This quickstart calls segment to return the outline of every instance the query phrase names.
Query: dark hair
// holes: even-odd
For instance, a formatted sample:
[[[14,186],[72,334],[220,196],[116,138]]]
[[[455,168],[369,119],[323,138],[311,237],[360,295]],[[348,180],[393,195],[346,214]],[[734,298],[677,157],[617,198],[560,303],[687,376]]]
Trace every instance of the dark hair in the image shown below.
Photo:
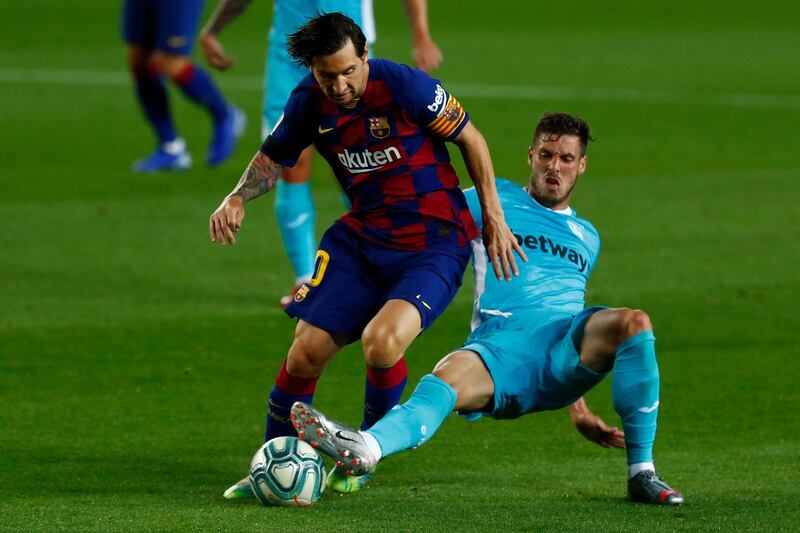
[[[317,11],[308,21],[295,32],[287,36],[287,49],[290,56],[298,63],[310,67],[316,58],[333,54],[345,47],[348,41],[352,42],[359,57],[363,55],[366,45],[366,39],[360,27],[350,18],[340,12],[324,13]]]
[[[581,146],[581,153],[585,155],[587,146],[590,140],[594,140],[591,136],[588,124],[585,120],[577,116],[564,113],[546,113],[539,118],[533,138],[533,145],[541,134],[566,135],[573,135],[579,137]]]

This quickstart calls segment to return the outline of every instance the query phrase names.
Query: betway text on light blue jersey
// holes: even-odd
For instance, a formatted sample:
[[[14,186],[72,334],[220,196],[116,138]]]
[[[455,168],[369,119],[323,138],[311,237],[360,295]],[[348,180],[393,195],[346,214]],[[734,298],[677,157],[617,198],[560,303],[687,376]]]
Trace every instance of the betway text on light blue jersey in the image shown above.
[[[534,321],[540,324],[557,318],[578,313],[584,308],[586,284],[598,257],[600,246],[599,234],[591,223],[578,217],[574,210],[554,211],[539,204],[519,185],[503,179],[497,179],[497,188],[507,222],[528,257],[527,264],[517,258],[520,275],[510,281],[497,281],[480,237],[473,241],[473,269],[475,277],[475,299],[473,313],[472,330],[490,321],[503,321],[505,327],[524,329]],[[476,191],[471,187],[465,193],[471,214],[478,225],[482,228],[482,214]]]

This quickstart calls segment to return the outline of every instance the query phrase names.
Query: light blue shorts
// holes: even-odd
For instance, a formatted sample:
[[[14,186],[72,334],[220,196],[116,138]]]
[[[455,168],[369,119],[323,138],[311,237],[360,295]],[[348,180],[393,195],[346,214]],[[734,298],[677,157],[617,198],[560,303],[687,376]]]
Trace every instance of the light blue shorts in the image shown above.
[[[495,418],[515,418],[527,413],[562,408],[575,402],[604,378],[606,374],[595,372],[581,365],[578,351],[582,337],[585,323],[591,315],[606,307],[589,307],[576,314],[554,319],[535,329],[524,331],[503,326],[503,320],[492,320],[475,329],[461,349],[474,351],[480,356],[492,377],[495,389],[493,401],[482,414],[488,414]],[[476,419],[480,413],[464,413],[469,419]]]
[[[340,11],[362,26],[361,0],[275,0],[274,5],[273,22],[268,39],[268,50],[265,68],[264,87],[264,98],[262,110],[262,140],[266,137],[278,122],[291,92],[305,76],[310,73],[309,69],[296,63],[290,58],[286,49],[286,35],[293,33],[318,11],[324,13]]]

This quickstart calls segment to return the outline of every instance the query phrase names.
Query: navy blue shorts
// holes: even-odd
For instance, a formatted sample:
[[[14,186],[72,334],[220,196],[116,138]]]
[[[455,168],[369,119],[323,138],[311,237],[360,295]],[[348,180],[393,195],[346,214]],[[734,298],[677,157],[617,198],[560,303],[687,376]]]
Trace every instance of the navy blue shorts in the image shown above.
[[[441,247],[431,251],[410,251],[386,248],[367,241],[341,223],[336,222],[323,234],[317,254],[313,278],[300,289],[285,310],[289,316],[299,318],[330,333],[345,335],[350,343],[358,340],[367,324],[389,299],[401,299],[412,303],[419,310],[423,329],[428,328],[452,300],[463,280],[463,275],[471,254],[470,245],[443,251]]]
[[[126,43],[175,55],[190,55],[194,44],[199,19],[203,10],[204,0],[124,0],[122,24],[123,36]]]

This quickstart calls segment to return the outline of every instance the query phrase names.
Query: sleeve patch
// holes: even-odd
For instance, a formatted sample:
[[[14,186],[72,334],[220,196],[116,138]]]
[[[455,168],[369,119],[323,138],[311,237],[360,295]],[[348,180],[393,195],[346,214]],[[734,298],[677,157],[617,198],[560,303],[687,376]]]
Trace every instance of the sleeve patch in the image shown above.
[[[443,138],[447,138],[463,123],[466,114],[463,108],[456,98],[449,94],[447,102],[443,110],[436,119],[435,119],[427,126],[430,131]]]

